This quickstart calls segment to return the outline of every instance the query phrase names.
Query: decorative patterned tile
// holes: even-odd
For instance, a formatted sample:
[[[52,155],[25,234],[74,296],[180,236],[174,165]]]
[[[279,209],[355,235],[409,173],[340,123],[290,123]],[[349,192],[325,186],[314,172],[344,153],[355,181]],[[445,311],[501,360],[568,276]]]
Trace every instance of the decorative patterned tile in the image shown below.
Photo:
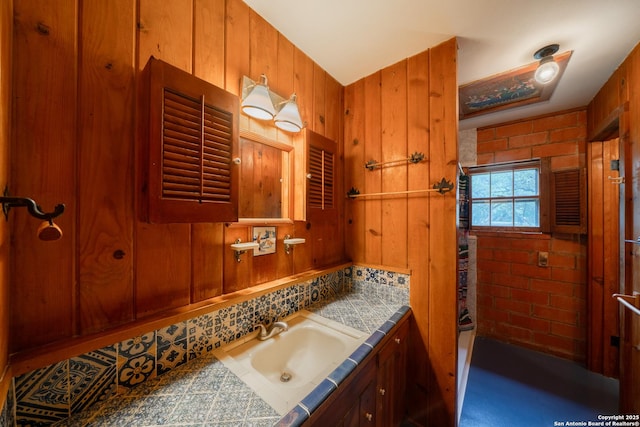
[[[379,270],[377,269],[367,267],[365,270],[365,281],[369,284],[379,284]]]
[[[187,346],[188,356],[188,360],[192,360],[198,357],[216,347],[216,342],[219,340],[215,331],[222,328],[222,320],[217,317],[219,310],[211,314],[206,314],[189,320],[187,325],[188,331],[188,342]],[[217,346],[221,345],[218,342]]]
[[[187,341],[185,337],[184,339],[169,344],[163,347],[158,347],[157,359],[157,363],[156,367],[158,376],[166,373],[187,362]]]
[[[155,356],[146,353],[126,360],[123,365],[120,365],[118,371],[118,388],[131,388],[151,379],[156,377],[155,362]]]
[[[37,426],[50,424],[69,417],[69,407],[68,360],[36,370],[15,378],[16,396],[16,424],[21,425],[30,425]]]
[[[156,376],[156,337],[155,331],[120,342],[118,346],[118,389],[128,389],[140,384]]]
[[[120,342],[118,346],[118,355],[119,359],[127,359],[138,356],[142,354],[147,353],[155,346],[155,331]]]
[[[69,360],[69,392],[71,408],[71,414],[78,413],[95,404],[106,400],[116,393],[116,367],[117,353],[115,345],[111,345],[95,351],[89,352]]]
[[[321,286],[320,282],[318,278],[312,280],[309,284],[309,304],[312,305],[320,301],[322,297],[321,294]]]
[[[228,344],[252,331],[254,326],[254,306],[253,299],[242,303],[223,308],[213,313],[214,321],[213,336],[216,342],[218,341],[222,344]]]
[[[257,323],[270,323],[304,308],[370,334],[379,329],[369,340],[373,345],[392,322],[397,322],[408,309],[410,279],[408,275],[352,265],[344,269],[285,288],[120,343],[116,347],[101,349],[15,379],[18,415],[23,417],[17,424],[43,425],[42,419],[59,420],[58,426],[166,425],[175,421],[182,426],[300,425],[308,415],[301,405],[282,418],[250,389],[209,353],[213,348],[235,340],[251,332]],[[306,403],[312,407],[319,405],[334,386],[343,380],[349,370],[372,349],[364,343],[351,357],[355,361],[347,360],[326,379]],[[7,397],[7,403],[0,415],[0,424],[13,415],[13,403]],[[119,398],[100,401],[114,392],[116,382],[118,386]],[[115,372],[108,371],[115,357]],[[75,413],[73,419],[65,420],[71,410]],[[43,387],[46,392],[34,393]],[[94,401],[99,403],[86,410]],[[8,424],[13,425],[15,420],[9,419]]]
[[[14,397],[14,380],[10,381],[5,403],[0,414],[0,425],[5,426],[12,426],[15,424],[14,413],[14,406],[15,402]]]
[[[159,348],[164,347],[187,338],[187,322],[179,322],[179,323],[171,325],[167,327],[157,330],[156,338],[157,340],[157,345]]]

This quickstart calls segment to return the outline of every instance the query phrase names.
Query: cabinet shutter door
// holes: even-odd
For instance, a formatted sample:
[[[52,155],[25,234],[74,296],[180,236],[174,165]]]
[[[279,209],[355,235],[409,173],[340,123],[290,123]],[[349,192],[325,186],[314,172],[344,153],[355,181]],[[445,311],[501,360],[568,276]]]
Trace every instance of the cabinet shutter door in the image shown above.
[[[554,171],[550,173],[551,197],[551,231],[557,233],[586,234],[585,199],[585,178],[583,172],[579,169]]]
[[[307,130],[308,160],[307,211],[310,218],[316,215],[325,216],[336,212],[335,177],[335,169],[336,161],[335,156],[336,146],[335,142],[311,131]]]
[[[142,211],[148,221],[155,223],[188,222],[232,222],[237,220],[238,168],[233,161],[237,154],[238,140],[237,97],[164,62],[151,58],[146,70],[149,74],[148,93],[148,137],[141,152],[143,192],[147,195]]]

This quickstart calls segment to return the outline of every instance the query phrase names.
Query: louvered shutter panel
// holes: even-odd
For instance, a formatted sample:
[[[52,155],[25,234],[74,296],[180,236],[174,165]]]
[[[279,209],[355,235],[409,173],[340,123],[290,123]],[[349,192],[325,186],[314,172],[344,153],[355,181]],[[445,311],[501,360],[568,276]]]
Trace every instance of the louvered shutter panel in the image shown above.
[[[551,172],[551,196],[552,194],[551,207],[552,211],[551,218],[551,231],[558,233],[585,234],[586,230],[584,178],[583,172],[579,169],[573,169],[571,170],[563,170]]]
[[[142,211],[148,221],[159,223],[184,222],[237,222],[238,167],[233,162],[238,145],[237,97],[166,63],[152,58],[148,65],[149,80],[148,89],[148,139],[140,155],[145,166],[143,176],[143,189],[148,196]]]
[[[308,154],[308,170],[307,203],[307,208],[309,216],[332,214],[336,212],[335,199],[335,180],[334,182],[336,160],[335,159],[336,143],[320,135],[307,130]]]

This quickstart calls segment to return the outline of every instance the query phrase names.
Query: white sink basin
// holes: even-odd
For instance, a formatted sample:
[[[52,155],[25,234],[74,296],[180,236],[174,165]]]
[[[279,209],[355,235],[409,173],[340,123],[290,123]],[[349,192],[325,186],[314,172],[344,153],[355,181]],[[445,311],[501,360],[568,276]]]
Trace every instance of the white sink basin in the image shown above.
[[[262,342],[257,339],[257,333],[253,333],[245,339],[215,351],[214,355],[228,368],[238,376],[281,415],[285,414],[291,409],[338,366],[367,338],[367,334],[307,311],[303,310],[284,320],[289,324],[289,330]]]

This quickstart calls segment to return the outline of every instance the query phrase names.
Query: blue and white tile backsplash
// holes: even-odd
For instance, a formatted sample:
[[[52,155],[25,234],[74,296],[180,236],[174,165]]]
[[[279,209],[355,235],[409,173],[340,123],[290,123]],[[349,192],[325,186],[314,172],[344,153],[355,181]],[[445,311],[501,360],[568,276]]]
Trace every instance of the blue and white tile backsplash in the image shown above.
[[[363,331],[370,329],[368,319],[377,304],[409,304],[409,275],[359,266],[352,266],[242,302],[117,343],[22,375],[13,379],[5,404],[0,413],[0,426],[46,426],[68,418],[116,395],[131,397],[133,389],[144,390],[146,381],[165,375],[169,380],[173,370],[192,361],[189,366],[197,366],[196,360],[211,364],[210,351],[238,339],[251,332],[256,324],[269,324],[303,309],[313,307],[318,314],[331,318],[349,315],[351,319],[343,319],[345,324],[360,325]],[[361,309],[339,310],[339,304],[324,304],[346,290],[363,291],[366,287],[366,292],[354,292],[367,298]],[[179,388],[181,382],[177,381],[171,385]]]

